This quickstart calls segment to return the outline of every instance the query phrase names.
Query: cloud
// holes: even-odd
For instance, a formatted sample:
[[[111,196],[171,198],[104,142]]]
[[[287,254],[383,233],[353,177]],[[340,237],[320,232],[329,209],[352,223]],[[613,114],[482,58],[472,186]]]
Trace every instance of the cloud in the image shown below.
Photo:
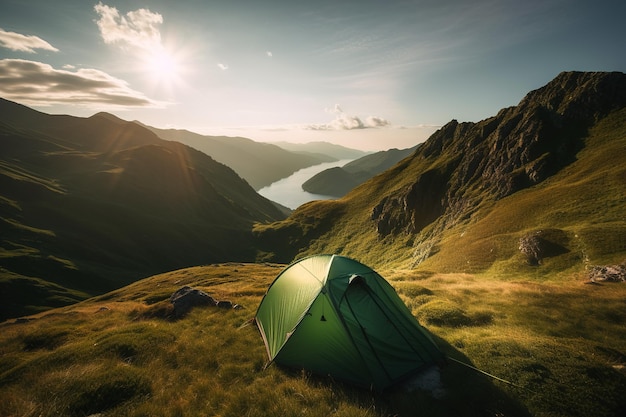
[[[328,123],[324,124],[317,124],[307,125],[304,129],[311,130],[346,130],[363,129],[384,127],[390,125],[390,122],[381,117],[373,116],[367,116],[364,122],[360,117],[346,114],[338,103],[332,108],[324,110],[327,112],[335,115],[334,119]]]
[[[219,63],[217,64],[218,68],[219,68],[224,71],[228,69],[229,69],[228,65],[221,63]]]
[[[267,57],[271,57],[269,58],[273,57],[273,53],[270,51],[266,51],[266,53]]]
[[[154,13],[147,9],[140,9],[126,13],[126,15],[120,15],[119,11],[114,7],[105,5],[100,2],[93,8],[100,17],[96,22],[103,40],[108,44],[118,44],[122,47],[132,47],[149,50],[161,45],[161,36],[159,27],[163,22],[163,16],[157,13]]]
[[[35,53],[35,49],[41,49],[56,52],[58,52],[58,49],[54,47],[44,40],[36,36],[28,35],[23,35],[18,33],[6,31],[0,28],[0,47],[22,52]]]
[[[5,98],[29,105],[47,106],[55,104],[82,105],[122,109],[130,107],[163,107],[164,103],[153,101],[141,93],[131,89],[126,82],[99,70],[93,69],[79,69],[75,71],[59,70],[45,63],[18,59],[2,59],[0,63],[0,95]]]
[[[375,116],[368,116],[366,119],[366,123],[365,121],[366,126],[373,127],[382,127],[387,126],[391,123],[390,122],[383,118]]]

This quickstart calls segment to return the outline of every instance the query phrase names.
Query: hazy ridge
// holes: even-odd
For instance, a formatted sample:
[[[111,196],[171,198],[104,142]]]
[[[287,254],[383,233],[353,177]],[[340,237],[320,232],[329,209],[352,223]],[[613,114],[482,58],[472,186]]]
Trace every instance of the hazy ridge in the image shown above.
[[[89,118],[47,115],[2,99],[0,103],[0,182],[1,186],[0,217],[3,231],[0,282],[2,289],[2,317],[18,315],[68,303],[112,289],[157,272],[191,265],[230,259],[255,259],[255,249],[250,245],[249,231],[253,223],[277,220],[284,216],[273,203],[259,195],[230,168],[187,146],[158,138],[155,134],[137,124],[123,121],[109,114],[100,113]]]
[[[163,139],[180,142],[205,153],[220,162],[232,168],[254,188],[258,190],[290,175],[300,169],[325,162],[331,162],[342,158],[337,155],[338,149],[361,156],[363,152],[352,150],[338,146],[334,147],[326,146],[316,148],[325,152],[312,152],[309,147],[300,148],[309,150],[293,151],[275,144],[256,142],[248,138],[202,135],[185,130],[167,129],[161,129],[145,126]],[[323,153],[330,150],[336,153]]]
[[[301,186],[305,191],[318,194],[341,197],[363,182],[386,170],[415,151],[418,145],[414,147],[406,149],[390,149],[386,151],[380,151],[359,158],[343,166],[322,171],[309,179]]]

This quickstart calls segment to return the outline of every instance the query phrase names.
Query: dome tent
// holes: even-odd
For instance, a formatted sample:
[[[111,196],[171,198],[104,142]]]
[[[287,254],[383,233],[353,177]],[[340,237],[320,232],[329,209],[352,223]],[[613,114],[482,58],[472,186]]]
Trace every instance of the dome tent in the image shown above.
[[[296,261],[283,270],[269,287],[257,310],[255,320],[263,338],[270,361],[286,366],[306,370],[363,386],[382,390],[434,364],[445,363],[445,356],[437,347],[427,332],[417,321],[388,282],[370,268],[352,259],[336,255],[315,255]]]

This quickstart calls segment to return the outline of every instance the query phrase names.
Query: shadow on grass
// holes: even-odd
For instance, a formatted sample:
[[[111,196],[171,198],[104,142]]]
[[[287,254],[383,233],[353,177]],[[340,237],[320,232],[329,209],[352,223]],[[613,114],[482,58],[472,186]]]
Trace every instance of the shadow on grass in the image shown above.
[[[478,372],[453,361],[449,361],[447,365],[441,369],[441,379],[443,392],[433,392],[419,389],[407,390],[407,384],[399,384],[380,393],[335,380],[328,376],[305,375],[310,384],[316,387],[331,390],[335,399],[353,404],[362,410],[367,410],[367,415],[404,417],[409,416],[447,417],[454,416],[474,417],[501,416],[530,417],[531,414],[518,398],[513,397],[496,384],[494,380]],[[434,336],[436,343],[447,355],[470,365],[470,360],[444,340]],[[305,372],[280,367],[281,371],[294,377]]]

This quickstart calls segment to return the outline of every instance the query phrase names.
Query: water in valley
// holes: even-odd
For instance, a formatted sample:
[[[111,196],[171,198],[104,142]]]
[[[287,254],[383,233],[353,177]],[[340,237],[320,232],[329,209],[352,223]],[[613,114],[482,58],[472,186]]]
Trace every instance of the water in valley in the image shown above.
[[[352,159],[346,159],[333,162],[324,163],[302,169],[294,173],[289,177],[279,180],[264,188],[258,191],[261,195],[267,198],[291,209],[295,209],[302,204],[314,200],[320,200],[333,199],[337,197],[308,193],[302,189],[302,184],[316,174],[327,169],[335,167],[340,167],[352,161]]]

